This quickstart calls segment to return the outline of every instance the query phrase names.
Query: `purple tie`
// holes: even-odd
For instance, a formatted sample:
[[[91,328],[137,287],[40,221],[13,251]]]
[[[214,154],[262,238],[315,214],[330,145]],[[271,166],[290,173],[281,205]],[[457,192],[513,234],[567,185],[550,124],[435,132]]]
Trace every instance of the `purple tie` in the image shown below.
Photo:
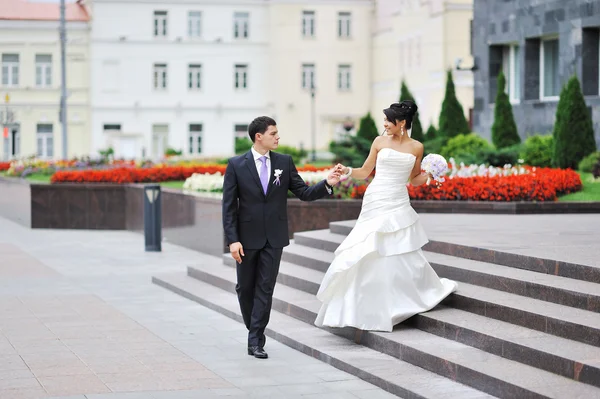
[[[262,165],[260,171],[260,178],[264,193],[266,196],[268,184],[268,175],[267,160],[267,156],[263,156],[258,159],[261,161]]]

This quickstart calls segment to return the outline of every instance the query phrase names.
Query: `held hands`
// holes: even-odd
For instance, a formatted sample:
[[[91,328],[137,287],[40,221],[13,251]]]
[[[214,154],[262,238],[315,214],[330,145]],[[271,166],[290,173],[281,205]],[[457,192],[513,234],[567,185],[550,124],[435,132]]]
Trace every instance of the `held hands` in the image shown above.
[[[342,165],[338,164],[331,170],[326,180],[328,185],[332,186],[337,185],[340,181],[341,176],[341,172],[339,166],[341,166]]]
[[[244,253],[242,244],[239,242],[235,242],[231,244],[230,243],[229,247],[231,255],[234,260],[240,264],[242,263],[242,256],[245,256]]]

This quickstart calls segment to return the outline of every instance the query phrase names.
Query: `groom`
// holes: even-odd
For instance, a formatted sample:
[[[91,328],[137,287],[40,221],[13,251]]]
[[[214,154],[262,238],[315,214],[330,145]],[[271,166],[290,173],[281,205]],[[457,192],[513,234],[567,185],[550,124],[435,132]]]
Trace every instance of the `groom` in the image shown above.
[[[309,187],[299,175],[290,156],[273,152],[278,147],[279,137],[276,122],[270,117],[262,116],[253,120],[249,126],[249,136],[254,145],[247,153],[230,159],[225,172],[223,188],[223,206],[222,215],[224,232],[231,255],[237,262],[237,282],[236,289],[244,322],[248,330],[248,355],[263,359],[269,358],[264,349],[266,339],[264,333],[269,320],[273,293],[283,249],[289,243],[287,217],[287,193],[290,189],[295,196],[304,201],[313,201],[332,193],[332,186],[339,182],[340,176],[337,170],[330,173],[327,179]]]

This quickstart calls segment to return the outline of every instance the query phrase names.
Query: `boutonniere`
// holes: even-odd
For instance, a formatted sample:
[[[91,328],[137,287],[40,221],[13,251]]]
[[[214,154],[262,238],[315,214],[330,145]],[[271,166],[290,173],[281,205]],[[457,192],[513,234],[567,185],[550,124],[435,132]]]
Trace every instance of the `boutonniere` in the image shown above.
[[[281,184],[280,179],[281,173],[282,175],[283,170],[279,169],[275,169],[274,174],[275,177],[274,184],[279,185]]]

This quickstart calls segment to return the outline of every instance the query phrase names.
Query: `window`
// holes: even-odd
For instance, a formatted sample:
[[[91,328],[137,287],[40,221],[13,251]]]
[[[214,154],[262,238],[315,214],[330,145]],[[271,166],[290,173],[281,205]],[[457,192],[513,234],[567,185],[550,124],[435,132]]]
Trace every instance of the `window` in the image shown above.
[[[303,64],[302,67],[302,88],[305,89],[310,89],[314,87],[315,87],[315,65],[313,64]]]
[[[153,72],[154,78],[154,89],[159,90],[167,90],[167,77],[168,79],[167,70],[167,64],[154,64],[154,74]]]
[[[190,11],[188,14],[188,35],[191,37],[201,37],[201,23],[202,13],[199,11]]]
[[[2,54],[2,86],[14,87],[19,85],[19,54]]]
[[[246,124],[237,124],[234,126],[235,138],[241,138],[239,139],[247,138],[248,136],[248,125]]]
[[[551,98],[559,96],[560,88],[559,75],[558,71],[559,65],[559,43],[558,39],[551,39],[549,40],[543,40],[541,44],[540,64],[541,98]]]
[[[303,11],[302,18],[302,37],[315,37],[315,11]]]
[[[235,74],[234,78],[235,82],[235,88],[238,89],[246,89],[248,86],[247,80],[248,76],[248,66],[244,64],[237,64],[239,65],[235,65]]]
[[[37,54],[35,57],[36,81],[36,87],[50,87],[52,84],[52,55],[47,55]]]
[[[154,11],[154,37],[167,37],[167,11]]]
[[[189,124],[189,154],[194,155],[198,155],[202,153],[202,124]]]
[[[338,12],[338,38],[351,38],[351,12]]]
[[[338,90],[343,91],[349,91],[351,88],[351,65],[338,65]]]
[[[199,64],[190,64],[188,68],[188,88],[191,90],[201,90],[201,78],[202,66]]]
[[[53,158],[53,124],[37,124],[37,156],[41,158]]]
[[[503,71],[506,78],[506,91],[509,96],[511,102],[520,102],[520,73],[521,69],[520,62],[520,49],[518,45],[510,45],[503,48]]]
[[[240,38],[248,38],[249,34],[249,13],[245,12],[234,12],[234,37],[239,39]]]
[[[104,133],[120,133],[121,129],[121,124],[105,124],[104,123],[103,128]]]

